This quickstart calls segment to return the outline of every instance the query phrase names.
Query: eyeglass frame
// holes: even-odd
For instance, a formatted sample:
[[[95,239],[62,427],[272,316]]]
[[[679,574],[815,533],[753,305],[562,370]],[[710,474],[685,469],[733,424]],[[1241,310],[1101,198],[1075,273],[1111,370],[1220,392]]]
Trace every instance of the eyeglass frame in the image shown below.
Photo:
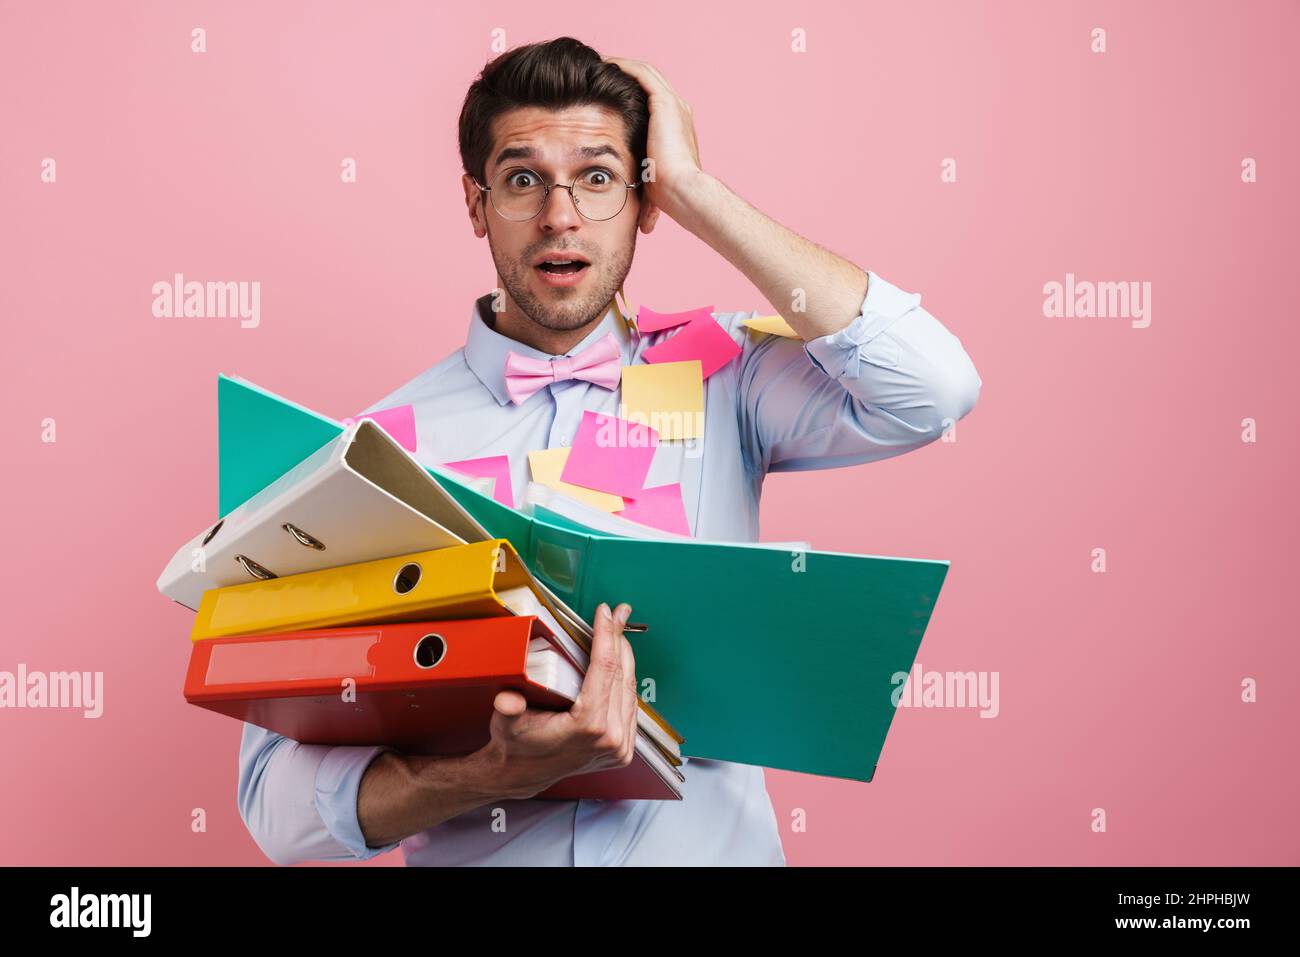
[[[544,189],[544,194],[536,212],[525,219],[520,220],[508,219],[496,207],[490,196],[489,201],[498,215],[509,222],[527,222],[537,217],[545,208],[551,192],[557,188],[568,190],[575,209],[584,220],[591,222],[607,222],[613,220],[626,208],[627,190],[634,190],[640,186],[640,182],[629,184],[625,182],[624,202],[618,211],[606,219],[593,219],[582,212],[579,204],[573,194],[578,178],[584,173],[593,169],[608,170],[612,175],[623,178],[617,171],[601,166],[592,166],[585,169],[575,176],[570,184],[566,186],[558,182],[547,186],[544,177],[537,171],[527,166],[517,166],[508,168],[498,173],[498,177],[510,171],[526,171],[536,176]],[[471,179],[482,193],[492,192],[493,187],[480,184],[476,178],[471,175]]]

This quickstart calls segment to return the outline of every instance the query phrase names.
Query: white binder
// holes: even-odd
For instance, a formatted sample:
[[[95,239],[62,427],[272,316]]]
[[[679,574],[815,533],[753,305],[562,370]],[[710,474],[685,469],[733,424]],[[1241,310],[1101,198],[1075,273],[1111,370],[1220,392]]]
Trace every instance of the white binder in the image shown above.
[[[180,548],[163,571],[157,584],[163,595],[196,610],[204,591],[263,578],[285,576],[464,543],[475,532],[438,491],[419,462],[370,419],[361,419],[285,474]]]
[[[345,431],[182,547],[165,568],[156,585],[164,595],[196,611],[205,590],[268,577],[280,577],[491,538],[421,464],[372,420],[362,419],[348,425]],[[587,652],[573,639],[576,631],[591,641],[593,629],[558,599],[544,583],[533,578],[568,628],[525,587],[508,590],[499,596],[515,614],[537,614],[546,623],[569,658],[584,670],[590,664]],[[643,738],[655,743],[662,752],[682,761],[680,747],[644,709],[638,709],[638,749],[646,754]],[[472,479],[456,473],[456,480],[491,496],[493,479]],[[673,767],[671,776],[680,782],[686,778]]]

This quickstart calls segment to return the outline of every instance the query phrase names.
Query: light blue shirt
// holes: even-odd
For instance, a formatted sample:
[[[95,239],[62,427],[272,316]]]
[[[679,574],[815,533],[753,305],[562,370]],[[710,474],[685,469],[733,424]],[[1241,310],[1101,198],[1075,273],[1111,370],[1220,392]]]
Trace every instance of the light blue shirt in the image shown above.
[[[740,323],[758,312],[713,314],[744,351],[706,380],[704,439],[660,443],[645,486],[679,482],[693,535],[713,540],[758,541],[761,486],[765,473],[847,466],[899,455],[930,443],[975,406],[982,382],[959,340],[919,305],[921,300],[871,273],[861,314],[840,332],[807,342],[752,332]],[[683,801],[511,800],[492,802],[399,842],[408,865],[784,865],[778,823],[759,767],[688,758]],[[415,409],[418,460],[427,465],[508,453],[516,502],[529,482],[527,452],[571,444],[585,409],[617,416],[620,393],[578,379],[552,383],[516,407],[505,392],[504,366],[508,350],[543,360],[553,358],[490,329],[490,298],[484,297],[474,305],[466,345],[365,410],[369,412],[410,403]],[[240,753],[238,802],[242,818],[261,849],[276,863],[369,858],[398,846],[367,847],[357,819],[357,793],[366,768],[384,748],[306,745],[246,723]],[[614,331],[627,365],[641,363],[643,352],[676,330],[637,336],[612,308],[569,356]]]

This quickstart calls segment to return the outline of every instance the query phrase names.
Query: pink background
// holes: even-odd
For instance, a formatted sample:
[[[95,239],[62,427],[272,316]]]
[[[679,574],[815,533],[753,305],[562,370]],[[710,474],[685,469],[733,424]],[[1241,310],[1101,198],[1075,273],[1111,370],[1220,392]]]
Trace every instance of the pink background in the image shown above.
[[[912,292],[963,341],[985,383],[979,404],[952,442],[871,466],[771,477],[763,503],[764,539],[806,539],[818,548],[952,560],[952,569],[919,657],[926,670],[999,671],[1001,714],[913,709],[899,713],[872,785],[769,771],[768,781],[791,864],[1300,864],[1294,493],[1297,459],[1296,127],[1295,2],[1159,3],[613,4],[583,26],[536,2],[457,7],[454,17],[422,4],[3,3],[0,8],[0,288],[7,355],[1,380],[5,607],[0,669],[105,671],[105,713],[0,710],[0,864],[264,863],[234,805],[239,724],[186,705],[180,695],[191,615],[153,587],[166,558],[216,513],[215,377],[235,373],[338,418],[372,403],[462,343],[472,299],[495,284],[486,242],[474,239],[464,210],[454,129],[461,100],[500,26],[510,46],[571,32],[603,52],[653,62],[694,107],[704,166],[772,217]],[[627,294],[665,312],[713,301],[720,310],[767,308],[743,276],[666,218],[639,246]],[[153,318],[151,285],[180,271],[188,278],[262,282],[262,321]],[[1152,321],[1044,318],[1042,285],[1069,272],[1083,279],[1152,282]],[[833,174],[862,193],[832,203],[820,184]],[[1089,52],[1092,27],[1107,29],[1109,52]],[[1240,441],[1242,418],[1258,419],[1258,444]],[[358,183],[340,183],[342,158],[358,160]],[[1092,548],[1108,550],[1108,573],[1089,571]],[[808,53],[789,52],[792,28],[807,30]],[[1240,702],[1242,678],[1258,680],[1258,703]],[[190,52],[192,27],[206,28],[208,53]],[[940,182],[942,158],[957,159],[958,182]],[[44,417],[57,419],[57,444],[39,441]],[[1260,181],[1244,185],[1240,162],[1255,157]],[[791,809],[807,811],[807,833],[790,833]],[[57,160],[57,183],[40,182],[42,158]],[[1092,808],[1107,809],[1107,833],[1090,831]],[[194,807],[207,809],[207,833],[190,832]]]

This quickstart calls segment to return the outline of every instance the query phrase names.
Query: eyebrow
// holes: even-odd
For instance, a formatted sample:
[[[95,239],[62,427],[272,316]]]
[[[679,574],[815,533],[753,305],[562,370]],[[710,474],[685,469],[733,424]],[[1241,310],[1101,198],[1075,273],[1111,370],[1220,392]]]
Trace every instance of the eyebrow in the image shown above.
[[[589,159],[609,155],[621,161],[625,158],[623,153],[611,144],[603,143],[596,145],[577,147],[570,151],[572,155],[585,159]],[[498,166],[506,160],[519,159],[536,160],[540,158],[540,154],[531,146],[504,147],[494,158],[493,167]]]

